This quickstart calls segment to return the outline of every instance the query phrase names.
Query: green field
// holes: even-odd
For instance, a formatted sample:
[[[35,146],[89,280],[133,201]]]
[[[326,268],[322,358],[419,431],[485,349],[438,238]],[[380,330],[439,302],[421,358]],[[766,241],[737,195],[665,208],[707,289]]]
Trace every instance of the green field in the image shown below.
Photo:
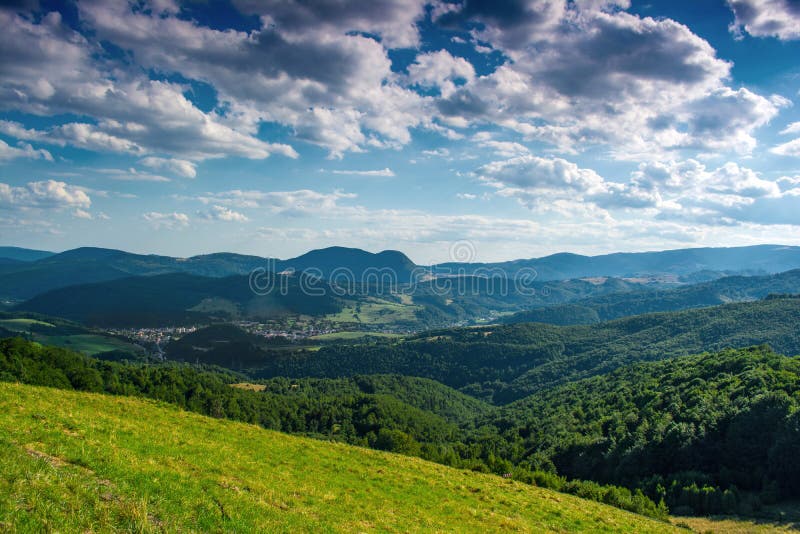
[[[405,303],[399,303],[370,297],[356,305],[346,305],[339,313],[326,315],[324,319],[333,323],[343,324],[356,323],[368,325],[378,325],[400,323],[407,323],[416,321],[416,312],[422,309],[421,306]]]
[[[141,348],[135,345],[113,337],[95,334],[55,335],[50,336],[38,334],[34,334],[34,340],[45,345],[52,345],[66,348],[92,356],[106,352],[113,351],[120,351],[132,353],[138,353],[143,352]]]
[[[180,532],[407,532],[463,531],[578,532],[671,532],[674,527],[608,506],[489,475],[466,472],[413,458],[272,432],[254,426],[200,416],[150,401],[0,383],[0,530],[14,532],[68,531]]]

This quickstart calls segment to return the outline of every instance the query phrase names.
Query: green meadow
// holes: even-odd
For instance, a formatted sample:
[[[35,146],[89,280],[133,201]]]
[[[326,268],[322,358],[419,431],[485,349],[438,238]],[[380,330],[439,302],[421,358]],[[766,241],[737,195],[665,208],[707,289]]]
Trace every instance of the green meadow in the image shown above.
[[[267,431],[259,427],[196,415],[165,404],[139,399],[72,392],[0,382],[0,530],[12,532],[404,532],[466,531],[473,532],[671,532],[672,526],[598,503],[489,475],[454,469],[409,457]]]

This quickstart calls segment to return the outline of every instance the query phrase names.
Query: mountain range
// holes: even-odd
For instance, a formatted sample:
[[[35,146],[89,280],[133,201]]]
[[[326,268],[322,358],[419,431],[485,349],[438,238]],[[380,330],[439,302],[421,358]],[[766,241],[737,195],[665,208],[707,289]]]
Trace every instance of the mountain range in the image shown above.
[[[275,272],[312,270],[317,277],[341,279],[346,272],[345,281],[381,283],[388,272],[394,273],[394,283],[402,284],[425,272],[433,276],[478,275],[504,276],[514,278],[524,273],[539,282],[579,278],[668,276],[673,278],[697,276],[712,278],[735,273],[763,274],[774,273],[800,268],[800,247],[772,245],[730,248],[701,248],[639,253],[619,253],[597,256],[586,256],[564,253],[538,258],[495,263],[444,263],[431,266],[417,266],[402,252],[389,250],[375,253],[353,248],[333,247],[311,251],[295,258],[285,260],[232,253],[217,253],[181,258],[168,256],[135,254],[118,250],[86,247],[55,253],[10,247],[0,247],[0,298],[15,301],[24,300],[53,289],[72,285],[106,281],[130,277],[182,273],[208,277],[223,277],[249,274],[253,269],[264,268]]]

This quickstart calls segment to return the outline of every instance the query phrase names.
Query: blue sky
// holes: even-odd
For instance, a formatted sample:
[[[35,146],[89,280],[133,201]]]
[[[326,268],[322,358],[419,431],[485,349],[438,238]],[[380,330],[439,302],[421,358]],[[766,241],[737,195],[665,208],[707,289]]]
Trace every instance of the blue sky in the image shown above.
[[[476,262],[539,256],[559,251],[588,253],[764,243],[800,244],[800,2],[793,0],[648,1],[558,0],[525,1],[325,0],[140,1],[88,0],[67,3],[24,1],[0,9],[0,240],[5,244],[57,250],[89,245],[174,255],[230,251],[285,258],[328,245],[401,250],[420,263],[448,260],[455,242],[470,241]]]

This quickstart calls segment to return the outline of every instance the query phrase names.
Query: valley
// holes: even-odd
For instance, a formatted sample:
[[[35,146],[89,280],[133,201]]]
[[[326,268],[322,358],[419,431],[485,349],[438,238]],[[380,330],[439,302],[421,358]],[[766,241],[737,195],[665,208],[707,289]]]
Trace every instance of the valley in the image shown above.
[[[0,315],[0,380],[126,398],[145,397],[205,416],[238,421],[324,443],[340,443],[422,459],[473,476],[505,477],[528,488],[591,501],[663,521],[654,531],[669,529],[670,513],[687,518],[683,523],[715,529],[715,519],[695,523],[692,517],[726,517],[782,527],[779,510],[797,494],[789,460],[800,437],[795,430],[800,371],[791,355],[800,354],[800,270],[771,274],[689,276],[684,273],[554,280],[523,292],[507,278],[451,277],[388,289],[378,285],[344,293],[333,282],[301,272],[276,274],[276,287],[264,294],[252,290],[245,275],[203,276],[170,271],[46,290]],[[161,524],[186,525],[179,512],[189,501],[177,501],[143,521],[102,503],[102,513],[148,528]],[[207,524],[248,525],[268,517],[227,501],[233,512]],[[36,464],[70,468],[69,455],[34,447]],[[504,516],[524,531],[539,520],[522,515]],[[330,463],[328,476],[343,472],[342,464]],[[307,525],[286,516],[279,524]],[[212,508],[204,498],[186,496]],[[112,264],[95,259],[101,270]],[[576,519],[579,529],[593,529]],[[747,448],[757,435],[760,445]],[[133,495],[145,490],[132,485]]]

